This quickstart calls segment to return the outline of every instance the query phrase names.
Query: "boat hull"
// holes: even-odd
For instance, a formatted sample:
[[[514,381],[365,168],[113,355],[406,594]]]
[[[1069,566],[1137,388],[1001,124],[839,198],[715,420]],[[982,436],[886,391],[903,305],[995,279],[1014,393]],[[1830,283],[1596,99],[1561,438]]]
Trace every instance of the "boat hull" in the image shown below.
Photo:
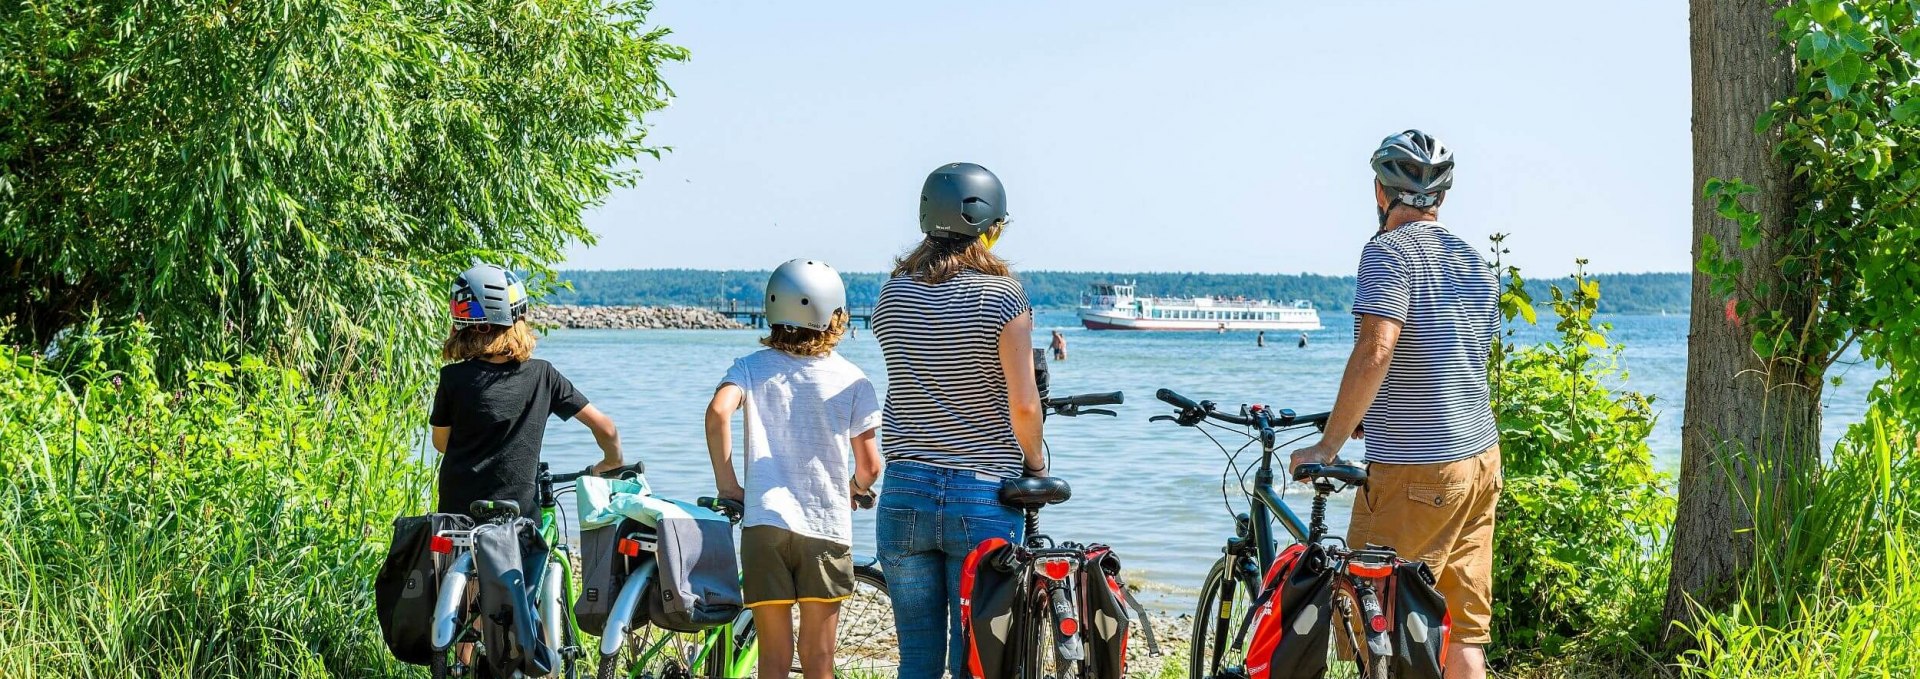
[[[1312,331],[1324,329],[1317,319],[1297,321],[1293,320],[1236,320],[1216,321],[1173,319],[1154,319],[1102,314],[1083,311],[1078,314],[1083,327],[1092,330],[1192,331],[1218,331],[1223,325],[1226,330],[1241,331]]]

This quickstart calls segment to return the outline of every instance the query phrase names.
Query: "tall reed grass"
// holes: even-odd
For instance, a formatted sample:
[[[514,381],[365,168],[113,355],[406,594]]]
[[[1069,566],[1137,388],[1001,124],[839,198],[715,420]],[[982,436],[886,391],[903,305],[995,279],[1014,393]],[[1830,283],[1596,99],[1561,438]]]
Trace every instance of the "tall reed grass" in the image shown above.
[[[421,399],[415,385],[311,385],[297,373],[255,360],[204,364],[177,389],[163,390],[154,380],[152,356],[138,337],[111,352],[68,351],[57,370],[44,360],[0,346],[0,588],[0,678],[85,677],[392,677],[404,668],[388,658],[373,617],[370,584],[394,515],[416,511],[427,499],[427,473],[415,460]]]
[[[1741,602],[1727,610],[1703,610],[1690,632],[1694,649],[1680,657],[1680,668],[1686,676],[1719,679],[1769,678],[1920,677],[1920,533],[1920,461],[1914,453],[1915,432],[1875,412],[1836,448],[1832,460],[1817,477],[1786,489],[1778,498],[1795,508],[1790,520],[1776,528],[1760,521],[1756,567],[1743,584]],[[1748,499],[1762,499],[1756,487]]]

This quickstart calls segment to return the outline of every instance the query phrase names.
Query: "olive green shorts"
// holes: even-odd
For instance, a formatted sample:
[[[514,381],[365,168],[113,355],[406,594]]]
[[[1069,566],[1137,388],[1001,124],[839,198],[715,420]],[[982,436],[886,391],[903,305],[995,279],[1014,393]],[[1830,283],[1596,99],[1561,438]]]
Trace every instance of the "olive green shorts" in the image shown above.
[[[789,605],[799,602],[838,602],[851,596],[854,590],[854,577],[850,546],[819,538],[798,534],[779,527],[762,525],[745,527],[742,531],[740,547],[743,571],[743,594],[748,607],[767,605]]]

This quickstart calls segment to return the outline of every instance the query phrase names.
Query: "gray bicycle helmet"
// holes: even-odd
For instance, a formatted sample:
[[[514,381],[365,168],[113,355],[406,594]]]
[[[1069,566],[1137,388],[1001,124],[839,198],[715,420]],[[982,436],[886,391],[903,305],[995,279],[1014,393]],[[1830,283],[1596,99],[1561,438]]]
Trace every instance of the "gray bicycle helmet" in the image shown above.
[[[512,272],[493,264],[478,264],[463,273],[454,281],[450,295],[450,313],[453,323],[460,327],[471,327],[491,324],[508,328],[526,315],[528,299],[524,286]]]
[[[947,238],[975,238],[1008,217],[1004,187],[996,175],[980,165],[969,163],[950,163],[933,171],[924,183],[920,201],[920,226],[924,234]]]
[[[794,259],[783,264],[773,271],[768,280],[765,305],[767,322],[773,326],[786,326],[824,331],[831,327],[835,312],[843,310],[846,305],[846,294],[842,279],[832,267],[818,260]]]
[[[1380,183],[1394,192],[1393,199],[1397,202],[1418,208],[1430,207],[1438,203],[1440,195],[1452,186],[1454,162],[1451,151],[1437,139],[1418,130],[1409,130],[1386,138],[1372,155],[1371,165]]]

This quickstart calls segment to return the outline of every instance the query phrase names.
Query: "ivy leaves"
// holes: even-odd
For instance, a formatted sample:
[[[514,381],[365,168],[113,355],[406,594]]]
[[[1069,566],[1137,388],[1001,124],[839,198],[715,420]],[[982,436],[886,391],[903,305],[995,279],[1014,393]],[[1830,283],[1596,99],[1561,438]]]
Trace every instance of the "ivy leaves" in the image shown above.
[[[1740,224],[1738,243],[1726,244],[1705,237],[1697,265],[1717,294],[1733,299],[1732,316],[1753,332],[1751,348],[1762,360],[1786,359],[1816,376],[1856,342],[1864,356],[1889,369],[1889,375],[1874,391],[1876,402],[1912,421],[1920,420],[1920,359],[1920,306],[1913,304],[1913,292],[1920,289],[1920,29],[1920,3],[1909,0],[1824,0],[1789,4],[1774,13],[1797,64],[1794,92],[1755,122],[1755,133],[1776,135],[1776,150],[1792,169],[1795,207],[1787,233],[1763,234],[1760,215],[1746,208],[1740,198],[1756,189],[1734,177],[1707,181],[1702,192],[1721,216]],[[1730,254],[1732,249],[1766,249],[1766,259],[1782,271],[1781,289],[1743,286],[1744,263]],[[1813,310],[1774,308],[1781,292],[1810,293],[1817,302]]]

